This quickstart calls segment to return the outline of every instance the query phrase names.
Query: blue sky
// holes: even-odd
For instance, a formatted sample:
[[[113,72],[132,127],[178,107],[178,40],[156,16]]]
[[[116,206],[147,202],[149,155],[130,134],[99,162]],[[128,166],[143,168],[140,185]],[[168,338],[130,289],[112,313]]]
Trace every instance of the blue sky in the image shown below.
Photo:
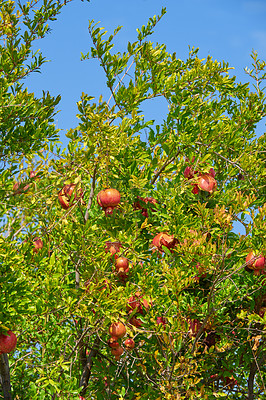
[[[165,43],[169,52],[176,52],[178,58],[185,59],[188,54],[188,45],[200,48],[199,54],[200,58],[205,58],[210,55],[219,61],[225,61],[235,68],[233,72],[237,77],[238,81],[245,82],[249,79],[244,72],[244,67],[251,66],[250,54],[253,48],[258,52],[260,59],[266,60],[266,0],[136,0],[132,1],[124,0],[93,0],[89,3],[85,1],[74,0],[64,7],[57,20],[51,24],[52,31],[46,38],[39,40],[35,43],[35,49],[40,48],[47,59],[51,61],[43,66],[40,74],[34,73],[25,83],[29,90],[39,94],[43,91],[48,91],[53,95],[61,94],[62,100],[57,108],[62,111],[56,117],[56,126],[62,130],[62,140],[66,129],[73,128],[78,125],[76,104],[80,99],[82,91],[97,98],[102,94],[107,101],[109,93],[105,86],[105,78],[97,60],[80,61],[80,52],[86,54],[91,45],[88,29],[89,20],[93,19],[111,33],[119,25],[123,26],[115,41],[115,50],[120,51],[125,50],[128,42],[136,40],[136,29],[147,23],[149,17],[159,14],[162,7],[166,7],[167,13],[156,27],[155,32],[149,39],[154,42]],[[154,100],[148,104],[145,110],[148,118],[153,118],[161,121],[167,111],[167,107],[163,107]],[[264,122],[260,127],[260,131],[264,131]]]

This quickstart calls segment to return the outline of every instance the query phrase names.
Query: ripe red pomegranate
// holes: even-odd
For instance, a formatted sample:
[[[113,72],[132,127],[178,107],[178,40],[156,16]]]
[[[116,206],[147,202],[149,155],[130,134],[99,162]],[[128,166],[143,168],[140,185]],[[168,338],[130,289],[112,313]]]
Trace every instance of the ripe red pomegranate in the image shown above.
[[[39,250],[43,248],[43,243],[42,239],[41,239],[37,237],[38,238],[33,239],[33,243],[34,247],[33,251],[34,253],[38,253]]]
[[[174,239],[174,235],[168,235],[167,233],[163,232],[161,232],[154,237],[152,242],[153,246],[157,247],[161,254],[163,251],[162,245],[169,249],[173,249],[179,242],[175,237]]]
[[[198,194],[200,189],[207,192],[212,193],[217,187],[217,183],[215,179],[215,172],[213,168],[210,168],[209,172],[207,173],[199,173],[199,171],[195,171],[192,167],[188,166],[187,168],[186,166],[184,173],[184,177],[188,179],[188,180],[192,179],[197,175],[198,175],[197,180],[196,178],[197,183],[191,183],[193,186],[192,193],[194,194]]]
[[[199,175],[197,184],[200,189],[204,191],[211,193],[217,188],[217,182],[213,176],[214,170],[213,173],[208,173],[200,175]]]
[[[109,347],[112,348],[116,348],[120,346],[119,342],[117,341],[117,337],[111,337],[108,341],[108,343],[107,341]]]
[[[116,360],[119,360],[121,355],[124,353],[124,349],[120,346],[119,347],[113,348],[111,349],[111,353],[114,355]]]
[[[108,189],[104,189],[99,192],[97,196],[97,203],[98,203],[100,207],[102,207],[105,212],[106,217],[107,216],[112,214],[114,209],[120,202],[121,197],[119,191],[115,189],[110,188]]]
[[[17,342],[17,338],[15,334],[10,330],[7,333],[7,335],[3,334],[0,334],[0,354],[3,353],[9,353],[15,349]]]
[[[255,254],[253,250],[247,255],[246,259],[247,267],[248,268],[251,270],[263,270],[266,265],[265,255],[264,257],[262,254],[258,256],[256,255]]]
[[[113,254],[116,260],[118,257],[117,253],[121,250],[120,249],[123,245],[119,242],[112,242],[108,241],[107,243],[106,241],[105,253],[106,253],[110,252],[113,257]]]
[[[63,209],[67,210],[69,207],[73,206],[74,202],[83,197],[83,192],[80,188],[74,195],[72,201],[70,201],[73,193],[76,186],[75,184],[67,184],[69,185],[65,185],[60,191],[58,195],[58,198],[59,202]]]
[[[127,258],[123,257],[118,257],[115,262],[115,268],[118,273],[128,272],[129,270],[129,262]]]
[[[134,349],[135,345],[135,341],[131,338],[129,338],[125,340],[124,343],[125,347],[129,350]]]
[[[112,337],[118,338],[122,338],[126,333],[126,329],[125,325],[121,322],[117,321],[119,322],[113,322],[109,328],[109,332]]]

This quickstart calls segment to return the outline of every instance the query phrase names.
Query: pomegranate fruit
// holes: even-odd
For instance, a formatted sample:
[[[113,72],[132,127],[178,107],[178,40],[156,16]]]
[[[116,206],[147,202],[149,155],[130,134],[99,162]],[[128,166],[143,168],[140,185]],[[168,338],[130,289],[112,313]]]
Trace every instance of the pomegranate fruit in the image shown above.
[[[211,346],[215,346],[216,343],[219,339],[220,341],[220,335],[219,335],[214,331],[210,331],[212,332],[209,332],[203,342],[209,349]]]
[[[41,239],[37,237],[38,238],[33,239],[33,243],[34,247],[33,251],[34,253],[38,253],[39,250],[43,248],[43,243],[42,239]]]
[[[70,208],[73,204],[83,196],[83,192],[80,188],[74,195],[72,201],[71,200],[74,190],[76,186],[75,184],[67,184],[69,185],[65,185],[60,191],[58,195],[58,199],[60,204],[64,210],[66,210]]]
[[[113,348],[111,350],[112,355],[114,355],[117,361],[118,360],[119,360],[121,355],[124,353],[124,349],[120,346],[119,347]]]
[[[129,338],[125,340],[124,343],[125,347],[129,350],[134,349],[135,345],[135,341],[131,338]]]
[[[117,272],[128,272],[129,268],[129,262],[127,258],[123,257],[118,257],[115,262],[115,268]]]
[[[238,385],[238,381],[232,376],[228,377],[226,377],[225,380],[225,382],[223,378],[223,380],[225,384],[225,385],[231,389],[233,389],[235,385]]]
[[[107,341],[109,347],[112,348],[116,348],[120,346],[119,342],[117,341],[117,337],[111,337],[108,341],[108,343]]]
[[[110,335],[114,338],[122,338],[126,333],[126,329],[125,325],[121,322],[117,321],[119,322],[115,322],[110,325],[109,330]]]
[[[152,242],[153,246],[157,247],[161,254],[163,251],[162,245],[169,249],[173,249],[179,242],[175,237],[174,239],[174,235],[168,235],[167,233],[163,232],[161,232],[154,237]]]
[[[265,256],[262,255],[256,256],[253,250],[247,255],[246,259],[247,267],[248,268],[251,270],[263,270],[266,265],[266,263]]]
[[[213,176],[213,174],[207,173],[205,174],[199,175],[197,184],[200,189],[207,192],[212,193],[217,187],[217,182]]]
[[[3,353],[9,353],[15,349],[17,342],[17,338],[15,334],[10,330],[7,333],[7,335],[3,334],[0,334],[0,354]]]
[[[106,217],[107,216],[112,214],[114,209],[120,202],[121,197],[119,191],[115,189],[109,188],[110,189],[105,189],[100,191],[97,196],[97,203],[98,203],[100,207],[102,207],[105,212]]]
[[[266,307],[262,307],[260,308],[258,313],[261,318],[263,318],[265,314],[266,310]]]

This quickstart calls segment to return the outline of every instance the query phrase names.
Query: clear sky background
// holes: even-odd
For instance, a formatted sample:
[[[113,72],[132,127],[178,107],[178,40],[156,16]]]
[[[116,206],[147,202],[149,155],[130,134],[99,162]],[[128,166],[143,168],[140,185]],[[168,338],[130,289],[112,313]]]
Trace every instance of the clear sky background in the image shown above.
[[[46,58],[51,61],[42,67],[41,74],[35,73],[28,78],[25,83],[29,90],[39,95],[44,91],[48,91],[53,95],[61,94],[62,98],[57,109],[62,111],[57,114],[56,121],[57,127],[63,130],[61,136],[64,146],[67,142],[63,138],[67,129],[76,127],[78,123],[76,103],[80,100],[81,93],[84,92],[98,99],[101,93],[107,101],[110,94],[105,85],[105,78],[97,60],[80,61],[80,52],[86,54],[92,45],[88,30],[89,20],[93,19],[107,30],[110,35],[118,25],[123,25],[122,29],[116,37],[114,51],[125,51],[128,41],[136,41],[136,29],[147,23],[149,17],[160,14],[162,7],[166,7],[167,12],[155,29],[155,33],[149,37],[152,42],[166,43],[168,52],[176,52],[178,58],[187,59],[189,46],[199,47],[199,58],[205,58],[209,55],[218,60],[227,62],[236,69],[231,73],[237,76],[237,81],[248,82],[248,76],[243,72],[246,66],[251,67],[251,61],[250,54],[253,49],[257,51],[260,59],[266,60],[266,0],[122,0],[91,0],[91,2],[73,0],[63,8],[57,20],[51,24],[52,31],[44,39],[38,40],[35,44],[35,49],[40,48]],[[145,112],[148,119],[155,119],[159,124],[166,115],[167,106],[154,99],[145,105]],[[265,124],[259,126],[259,133],[263,133]]]

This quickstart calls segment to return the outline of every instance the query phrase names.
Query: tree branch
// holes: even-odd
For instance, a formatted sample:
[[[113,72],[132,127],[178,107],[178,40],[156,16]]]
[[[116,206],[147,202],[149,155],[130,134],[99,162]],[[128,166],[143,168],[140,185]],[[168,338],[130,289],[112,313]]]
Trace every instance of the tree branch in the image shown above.
[[[179,154],[180,154],[181,150],[179,149],[175,155],[171,158],[167,160],[155,175],[151,182],[151,185],[153,185],[156,181],[159,176],[168,165],[172,163]]]
[[[85,223],[86,223],[89,217],[89,211],[91,207],[95,188],[96,177],[97,167],[97,163],[94,168],[93,173],[92,181],[90,193],[87,207],[85,215]]]
[[[90,376],[93,363],[93,358],[97,355],[99,347],[100,339],[97,335],[93,347],[90,352],[88,356],[86,364],[84,369],[83,370],[79,386],[82,387],[81,396],[84,396],[86,393],[87,388]]]
[[[248,379],[248,395],[247,400],[254,400],[254,383],[255,375],[261,364],[263,364],[266,359],[266,354],[264,354],[258,362],[256,358],[255,358],[250,367],[250,371]]]

